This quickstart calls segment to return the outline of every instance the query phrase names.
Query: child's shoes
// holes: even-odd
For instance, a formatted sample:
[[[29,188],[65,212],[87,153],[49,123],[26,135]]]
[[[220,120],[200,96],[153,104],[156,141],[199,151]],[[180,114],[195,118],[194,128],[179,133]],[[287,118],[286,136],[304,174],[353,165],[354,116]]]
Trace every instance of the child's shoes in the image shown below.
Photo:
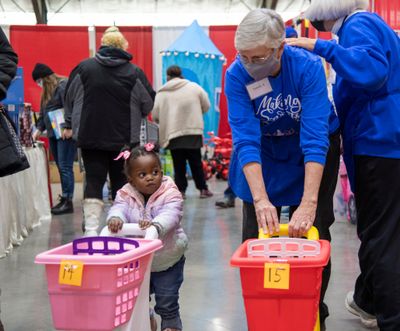
[[[150,323],[151,331],[157,331],[157,322],[155,317],[155,313],[153,309],[151,307],[150,310]]]

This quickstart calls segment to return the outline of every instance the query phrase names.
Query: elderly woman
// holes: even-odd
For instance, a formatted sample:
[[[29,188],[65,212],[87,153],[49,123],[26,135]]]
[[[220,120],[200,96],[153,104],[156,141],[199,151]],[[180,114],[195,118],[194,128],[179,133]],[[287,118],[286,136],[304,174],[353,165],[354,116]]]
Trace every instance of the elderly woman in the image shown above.
[[[271,233],[279,229],[278,214],[282,206],[290,206],[289,235],[296,237],[302,236],[314,224],[319,230],[321,238],[330,240],[329,226],[334,222],[333,203],[333,196],[338,174],[340,139],[338,131],[339,124],[332,105],[328,99],[326,78],[321,59],[308,52],[297,48],[284,46],[285,28],[282,19],[276,12],[266,9],[257,9],[250,12],[239,25],[235,37],[235,46],[239,54],[227,71],[226,78],[226,93],[228,101],[229,119],[233,135],[234,149],[230,172],[230,183],[237,196],[244,200],[243,213],[243,240],[257,237],[259,228]],[[327,306],[322,302],[329,281],[330,265],[324,270],[320,309],[322,326],[328,314]]]
[[[306,48],[323,57],[331,64],[336,73],[336,82],[333,91],[342,131],[345,160],[355,195],[358,216],[357,230],[361,242],[359,257],[361,273],[356,282],[354,293],[350,292],[346,299],[346,306],[350,312],[359,316],[364,325],[373,327],[377,323],[381,331],[400,330],[400,263],[399,259],[400,245],[400,83],[400,40],[395,33],[378,15],[366,12],[369,0],[313,0],[306,15],[319,31],[330,31],[339,36],[339,42],[307,39],[288,40],[290,44]]]

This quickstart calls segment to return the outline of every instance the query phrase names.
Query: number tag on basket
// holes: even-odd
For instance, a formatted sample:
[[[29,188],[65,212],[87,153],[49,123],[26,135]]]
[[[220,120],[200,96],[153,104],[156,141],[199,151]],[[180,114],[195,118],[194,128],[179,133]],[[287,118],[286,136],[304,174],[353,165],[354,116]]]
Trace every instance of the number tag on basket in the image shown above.
[[[78,286],[81,286],[82,282],[83,270],[84,265],[83,262],[79,261],[67,260],[62,260],[60,264],[59,275],[59,284]]]
[[[269,289],[283,289],[288,290],[290,281],[290,264],[286,263],[265,263],[264,270],[264,288]]]

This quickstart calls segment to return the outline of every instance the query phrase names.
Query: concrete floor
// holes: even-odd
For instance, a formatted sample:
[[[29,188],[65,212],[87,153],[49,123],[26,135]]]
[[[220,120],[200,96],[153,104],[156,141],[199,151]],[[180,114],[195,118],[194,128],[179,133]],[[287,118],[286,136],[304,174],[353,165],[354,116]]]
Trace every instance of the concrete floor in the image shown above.
[[[184,228],[190,239],[190,247],[186,254],[185,279],[181,292],[181,313],[185,331],[243,331],[247,330],[238,269],[229,267],[230,257],[241,241],[241,203],[237,202],[236,207],[224,210],[215,208],[214,204],[216,199],[221,197],[226,183],[212,180],[209,187],[217,195],[211,199],[200,200],[191,182],[185,205]],[[34,230],[21,246],[15,249],[9,257],[0,260],[0,287],[2,291],[1,302],[2,306],[1,317],[6,331],[46,331],[53,330],[44,269],[42,265],[36,265],[32,262],[37,254],[51,248],[67,243],[81,235],[81,205],[82,187],[78,184],[76,189],[75,214],[55,217],[49,222]],[[331,314],[327,321],[327,331],[355,331],[364,330],[358,319],[347,312],[343,304],[346,293],[351,290],[358,272],[357,252],[359,244],[354,226],[345,221],[343,216],[339,216],[332,228],[332,249],[333,271],[326,299]],[[58,189],[56,185],[54,195]]]

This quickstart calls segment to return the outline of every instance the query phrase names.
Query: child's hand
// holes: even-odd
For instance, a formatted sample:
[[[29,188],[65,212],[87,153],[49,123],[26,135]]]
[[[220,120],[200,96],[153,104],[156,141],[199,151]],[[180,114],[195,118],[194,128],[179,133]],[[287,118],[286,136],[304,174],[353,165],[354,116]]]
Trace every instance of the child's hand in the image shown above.
[[[140,229],[145,230],[148,228],[152,225],[152,221],[146,220],[141,220],[140,222],[139,220],[139,225]]]
[[[115,233],[116,233],[121,230],[123,226],[123,222],[120,218],[116,217],[112,217],[108,222],[108,228],[110,232]]]

